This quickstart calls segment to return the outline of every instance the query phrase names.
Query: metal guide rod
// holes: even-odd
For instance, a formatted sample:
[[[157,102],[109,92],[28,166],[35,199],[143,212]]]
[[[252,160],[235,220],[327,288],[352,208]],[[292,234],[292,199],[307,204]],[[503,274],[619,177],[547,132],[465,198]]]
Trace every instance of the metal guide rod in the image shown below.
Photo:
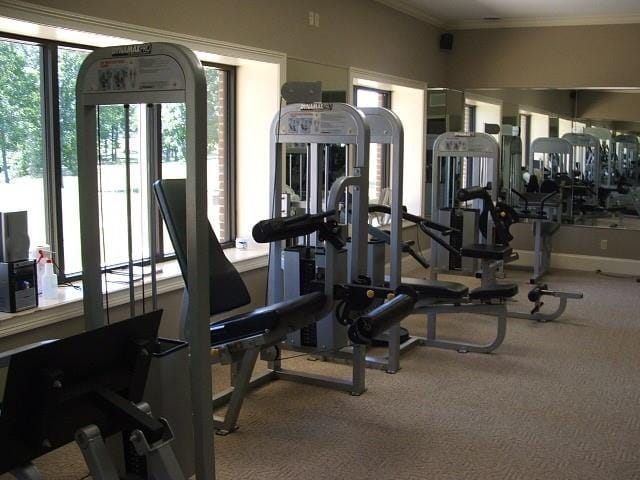
[[[206,208],[206,80],[202,66],[193,52],[184,46],[158,42],[102,48],[90,53],[80,68],[76,89],[77,109],[78,174],[83,274],[83,300],[86,329],[93,329],[105,325],[100,265],[100,232],[98,216],[97,152],[96,145],[96,107],[100,105],[186,103],[187,224],[191,226],[187,233],[187,246],[188,284],[194,286],[189,292],[189,304],[188,315],[189,329],[191,389],[195,446],[196,475],[199,480],[215,478],[211,405],[212,382],[209,358],[209,284],[207,234],[208,223]]]
[[[152,308],[154,310],[158,309],[157,277],[156,264],[156,257],[155,253],[158,245],[158,211],[156,203],[155,196],[151,194],[154,182],[161,177],[161,134],[162,130],[161,119],[161,105],[157,104],[147,104],[146,113],[146,131],[147,157],[146,182],[148,191],[147,198],[148,230],[149,240]]]
[[[133,245],[132,228],[131,179],[130,146],[130,105],[124,105],[125,155],[125,178],[126,200],[127,244],[127,257],[129,296],[129,307],[131,317],[135,316],[136,311],[135,306],[135,292],[133,266]]]

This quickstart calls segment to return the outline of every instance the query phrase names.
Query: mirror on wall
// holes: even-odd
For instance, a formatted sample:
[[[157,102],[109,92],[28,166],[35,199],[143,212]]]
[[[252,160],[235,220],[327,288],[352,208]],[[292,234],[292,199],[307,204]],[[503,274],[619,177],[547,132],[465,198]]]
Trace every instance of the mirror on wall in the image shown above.
[[[492,133],[489,126],[499,124],[502,128],[500,136],[496,136],[502,150],[499,186],[501,199],[522,208],[522,194],[557,192],[558,215],[563,225],[634,229],[640,229],[640,90],[630,89],[503,89],[497,88],[459,91],[436,89],[430,92],[429,134],[436,136],[435,128],[448,123],[453,124],[451,130]]]

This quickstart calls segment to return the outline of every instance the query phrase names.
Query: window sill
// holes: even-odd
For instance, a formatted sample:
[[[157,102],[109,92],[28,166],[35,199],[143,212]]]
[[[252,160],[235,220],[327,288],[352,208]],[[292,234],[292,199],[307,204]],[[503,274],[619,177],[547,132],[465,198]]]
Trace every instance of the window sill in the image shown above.
[[[39,298],[39,305],[35,308],[15,313],[0,313],[0,338],[3,338],[78,317],[83,316],[82,291],[61,285],[58,289],[58,298],[50,300]],[[266,267],[268,255],[268,247],[259,246],[249,249],[239,249],[233,248],[225,249],[225,254],[240,273],[246,272]],[[157,287],[159,295],[182,289],[184,285],[177,261],[161,263],[162,271],[158,273]],[[109,306],[113,307],[129,303],[129,293],[126,285],[118,284],[110,284],[109,293]],[[137,281],[135,285],[135,297],[138,301],[143,298],[143,290],[141,281]],[[144,296],[150,298],[151,290],[149,282],[145,279]],[[81,287],[81,281],[74,284]]]

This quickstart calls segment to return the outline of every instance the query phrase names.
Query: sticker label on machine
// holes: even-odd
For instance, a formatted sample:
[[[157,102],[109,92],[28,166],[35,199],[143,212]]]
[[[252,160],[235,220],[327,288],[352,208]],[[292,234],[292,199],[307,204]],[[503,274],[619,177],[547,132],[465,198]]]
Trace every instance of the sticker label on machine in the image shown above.
[[[292,112],[287,115],[286,122],[281,129],[282,134],[321,135],[351,135],[355,133],[355,128],[351,118],[343,112],[303,112]]]
[[[184,90],[185,84],[182,70],[174,59],[164,54],[145,57],[111,58],[98,61],[91,66],[88,76],[91,81],[89,91],[98,92],[150,91],[161,90]]]
[[[491,147],[482,139],[471,137],[466,138],[462,138],[446,139],[441,146],[441,151],[452,152],[458,152],[462,153],[469,152],[491,152]]]

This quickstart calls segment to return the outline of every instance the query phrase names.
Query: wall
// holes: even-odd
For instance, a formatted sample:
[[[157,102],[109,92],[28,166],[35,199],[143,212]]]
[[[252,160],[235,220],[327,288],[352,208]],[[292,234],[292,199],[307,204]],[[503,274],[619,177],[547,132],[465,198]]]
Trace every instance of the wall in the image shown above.
[[[448,69],[448,86],[452,88],[542,87],[555,88],[597,87],[629,87],[640,86],[640,58],[637,54],[637,46],[640,42],[640,24],[621,25],[527,28],[509,28],[456,31]]]
[[[572,90],[563,90],[551,89],[545,90],[523,89],[467,89],[465,93],[473,95],[480,95],[500,100],[504,103],[508,103],[517,105],[523,109],[550,113],[554,113],[561,116],[569,118],[573,117],[574,107],[575,102],[571,95]]]
[[[321,81],[323,91],[340,91],[349,92],[349,72],[348,68],[339,67],[287,57],[287,74],[288,80],[307,81]]]
[[[578,94],[578,117],[596,120],[610,120],[632,122],[637,122],[640,118],[640,92],[635,93],[615,92],[589,91],[580,91]],[[640,83],[640,77],[637,82]]]
[[[637,245],[640,237],[640,232],[626,229],[602,227],[590,227],[567,225],[562,225],[560,229],[553,237],[553,253],[559,253],[623,259],[640,260],[640,250]],[[518,224],[511,227],[511,231],[515,238],[511,243],[514,249],[530,251],[534,250],[531,226],[527,224]],[[603,251],[600,247],[601,240],[607,240],[607,249]]]
[[[447,55],[439,50],[439,30],[414,18],[370,0],[325,0],[321,2],[309,0],[192,0],[187,3],[168,0],[154,0],[94,2],[83,0],[33,0],[34,4],[112,20],[283,52],[292,57],[317,63],[344,67],[353,66],[429,82],[434,85],[444,85]],[[308,11],[319,12],[321,25],[317,28],[308,25]]]

